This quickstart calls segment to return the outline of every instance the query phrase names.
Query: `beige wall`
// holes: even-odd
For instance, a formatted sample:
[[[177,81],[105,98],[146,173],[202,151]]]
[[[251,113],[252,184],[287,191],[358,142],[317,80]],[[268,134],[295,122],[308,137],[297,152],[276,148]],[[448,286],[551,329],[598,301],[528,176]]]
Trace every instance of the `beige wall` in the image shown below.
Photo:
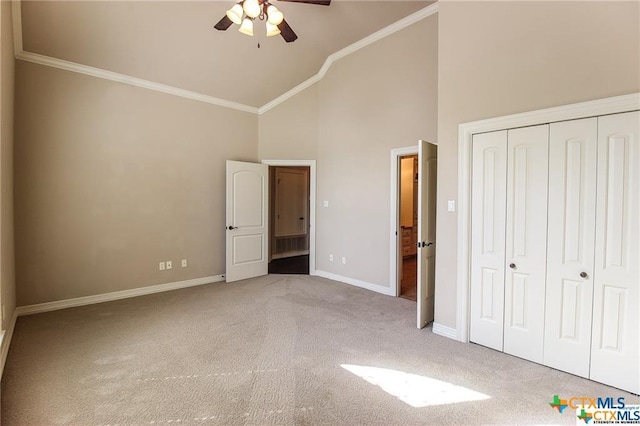
[[[15,311],[16,301],[14,254],[14,226],[13,203],[13,148],[14,142],[13,128],[14,106],[14,69],[15,63],[13,47],[11,8],[11,2],[3,1],[0,5],[0,91],[1,95],[0,104],[0,241],[0,286],[1,290],[0,301],[5,310],[5,316],[2,326],[3,331],[8,329]]]
[[[16,223],[16,262],[18,306],[104,293],[224,273],[225,220],[224,197],[225,159],[257,161],[258,119],[254,115],[87,76],[18,61],[16,85],[15,207]],[[159,272],[158,261],[173,260],[173,270]],[[188,258],[189,266],[183,269],[179,265],[182,258]]]
[[[260,158],[317,158],[317,269],[389,288],[390,152],[392,148],[416,145],[418,139],[436,140],[437,43],[437,16],[432,16],[335,62],[321,81],[260,117]],[[329,200],[329,208],[322,208],[322,200]],[[348,257],[346,266],[340,263],[341,256]],[[328,254],[333,254],[335,260],[330,263]]]
[[[317,269],[389,288],[389,157],[391,148],[415,145],[418,138],[439,143],[436,323],[456,327],[457,215],[446,211],[446,200],[457,200],[457,125],[468,121],[640,91],[639,3],[635,2],[440,2],[440,12],[333,63],[324,79],[259,117],[85,76],[18,62],[15,163],[18,302],[23,305],[224,273],[224,159],[316,159],[318,163]],[[173,260],[175,267],[184,256],[190,260],[190,267],[161,273],[157,269],[158,260]],[[346,266],[338,261],[346,255]]]
[[[457,216],[446,211],[446,200],[457,200],[457,128],[459,123],[640,91],[640,2],[457,2],[441,1],[439,12],[439,60],[438,123],[439,158],[438,177],[438,244],[436,274],[436,322],[451,327],[456,327]]]
[[[316,159],[317,155],[318,135],[318,85],[315,84],[283,103],[259,116],[259,158],[264,159],[292,159],[301,160]]]
[[[390,152],[392,148],[417,145],[418,139],[436,141],[437,73],[438,25],[437,16],[431,16],[334,63],[320,83],[318,169],[318,204],[317,269],[389,288],[396,283],[389,283],[390,181]],[[322,200],[329,200],[329,208],[322,207]],[[340,261],[342,255],[348,259],[345,266]],[[329,253],[334,255],[334,262],[329,262]]]

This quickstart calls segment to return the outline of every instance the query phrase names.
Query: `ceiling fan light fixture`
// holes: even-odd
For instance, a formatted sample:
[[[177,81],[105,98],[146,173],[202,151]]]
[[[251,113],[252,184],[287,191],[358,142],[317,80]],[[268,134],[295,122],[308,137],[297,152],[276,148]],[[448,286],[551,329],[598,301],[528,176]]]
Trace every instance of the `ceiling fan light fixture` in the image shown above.
[[[268,23],[269,23],[276,26],[278,25],[283,21],[284,17],[283,13],[276,8],[275,6],[271,5],[269,5],[267,9]]]
[[[237,3],[230,9],[226,12],[226,16],[234,23],[238,25],[242,25],[243,8],[241,4]]]
[[[247,17],[245,17],[243,21],[239,30],[242,33],[249,36],[253,36],[253,20]]]
[[[243,8],[244,12],[247,16],[251,18],[255,18],[259,16],[261,14],[262,10],[261,11],[261,6],[258,0],[245,0],[243,4]]]
[[[266,23],[266,36],[269,37],[275,36],[280,34],[281,32],[279,28],[275,25],[271,24],[268,20]]]

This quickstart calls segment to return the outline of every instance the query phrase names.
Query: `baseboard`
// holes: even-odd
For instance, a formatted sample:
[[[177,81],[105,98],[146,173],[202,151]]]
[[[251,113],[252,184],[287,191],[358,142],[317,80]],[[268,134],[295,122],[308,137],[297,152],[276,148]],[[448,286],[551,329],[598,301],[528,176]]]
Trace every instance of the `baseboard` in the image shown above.
[[[12,338],[14,331],[18,315],[17,310],[15,310],[8,328],[4,333],[2,340],[2,345],[0,357],[0,379],[2,376],[3,372]]]
[[[194,279],[144,287],[133,289],[102,294],[76,298],[45,303],[23,306],[16,308],[16,314],[19,316],[39,313],[62,309],[106,302],[156,293],[223,281],[225,280],[224,274]]]
[[[434,322],[433,325],[432,329],[433,333],[442,336],[455,340],[458,340],[457,334],[457,330],[454,328],[448,327],[438,323]]]
[[[393,296],[393,289],[379,285],[359,280],[320,270],[316,270],[309,274],[318,276],[332,280],[348,284],[369,290],[386,295]]]

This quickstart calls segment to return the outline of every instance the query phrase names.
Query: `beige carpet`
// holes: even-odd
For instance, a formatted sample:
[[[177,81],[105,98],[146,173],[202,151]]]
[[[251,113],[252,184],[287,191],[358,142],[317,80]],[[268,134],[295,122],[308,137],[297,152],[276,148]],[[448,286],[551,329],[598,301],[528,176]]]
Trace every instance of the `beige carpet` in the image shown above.
[[[490,424],[577,424],[569,409],[562,414],[548,406],[554,395],[625,396],[629,402],[635,399],[627,393],[471,344],[462,344],[433,334],[430,329],[414,329],[416,302],[386,296],[320,278],[290,275],[274,275],[235,283],[219,283],[148,296],[30,316],[18,320],[2,382],[2,425],[231,425],[312,424],[339,425]]]

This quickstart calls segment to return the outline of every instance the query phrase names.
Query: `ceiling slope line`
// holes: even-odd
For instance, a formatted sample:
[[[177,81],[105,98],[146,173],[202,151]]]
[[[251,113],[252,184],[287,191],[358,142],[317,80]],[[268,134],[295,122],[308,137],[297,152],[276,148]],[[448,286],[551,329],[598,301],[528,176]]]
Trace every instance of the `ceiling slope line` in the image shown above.
[[[14,45],[14,53],[16,59],[51,67],[113,81],[185,98],[254,114],[262,114],[287,100],[321,80],[334,62],[402,29],[438,12],[438,2],[430,5],[328,56],[319,72],[261,107],[256,107],[243,104],[184,89],[94,67],[39,54],[23,51],[21,0],[14,0],[12,4],[12,9]]]
[[[23,51],[16,54],[16,59],[91,76],[139,87],[185,98],[250,113],[257,114],[258,108],[214,97],[200,93],[187,90],[135,77],[85,65],[59,59],[47,56]]]
[[[289,99],[322,79],[334,62],[359,50],[375,42],[409,26],[419,21],[437,13],[439,7],[438,3],[434,3],[380,30],[375,32],[364,38],[328,56],[318,73],[271,101],[259,108],[258,109],[258,114],[262,114]]]

